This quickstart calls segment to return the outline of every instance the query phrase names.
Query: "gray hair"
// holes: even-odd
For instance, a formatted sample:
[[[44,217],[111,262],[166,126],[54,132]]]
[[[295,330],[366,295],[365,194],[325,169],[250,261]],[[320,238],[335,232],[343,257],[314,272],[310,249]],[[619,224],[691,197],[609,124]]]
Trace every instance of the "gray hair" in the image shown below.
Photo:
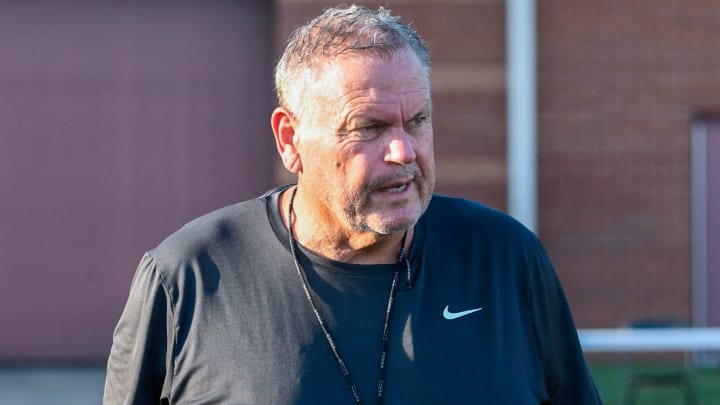
[[[306,94],[309,85],[315,82],[322,63],[343,53],[366,51],[375,51],[380,57],[391,56],[403,49],[410,49],[417,57],[429,76],[430,70],[430,54],[423,38],[408,24],[400,22],[400,17],[391,15],[389,10],[381,7],[375,12],[363,6],[351,5],[331,8],[305,25],[295,29],[289,38],[287,46],[276,67],[275,74],[275,87],[279,104],[287,108],[297,115],[302,115],[300,99]]]

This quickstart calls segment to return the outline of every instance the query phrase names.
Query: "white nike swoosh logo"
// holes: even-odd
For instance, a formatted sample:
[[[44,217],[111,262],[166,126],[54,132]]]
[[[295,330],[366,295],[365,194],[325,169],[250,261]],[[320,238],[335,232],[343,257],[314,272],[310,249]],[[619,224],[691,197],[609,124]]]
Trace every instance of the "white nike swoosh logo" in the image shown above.
[[[449,310],[449,306],[446,306],[443,312],[443,317],[448,320],[453,320],[473,313],[479,311],[483,309],[482,307],[463,311],[459,312],[450,312]]]

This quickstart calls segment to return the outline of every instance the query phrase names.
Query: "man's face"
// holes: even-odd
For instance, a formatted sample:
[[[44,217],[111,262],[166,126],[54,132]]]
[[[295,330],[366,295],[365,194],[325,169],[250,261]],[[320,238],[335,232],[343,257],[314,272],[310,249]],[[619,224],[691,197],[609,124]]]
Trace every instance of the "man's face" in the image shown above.
[[[401,50],[392,56],[383,58],[371,53],[341,55],[327,64],[305,99],[312,104],[298,126],[298,150],[303,165],[298,180],[315,212],[322,221],[349,231],[389,234],[411,228],[428,206],[434,188],[435,178],[430,83],[425,71],[416,56],[410,50]]]

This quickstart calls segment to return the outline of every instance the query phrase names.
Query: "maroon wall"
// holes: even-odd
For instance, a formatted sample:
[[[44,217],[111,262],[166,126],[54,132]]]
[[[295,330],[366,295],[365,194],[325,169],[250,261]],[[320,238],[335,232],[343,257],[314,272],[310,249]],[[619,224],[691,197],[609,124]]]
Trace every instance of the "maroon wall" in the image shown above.
[[[160,239],[196,215],[262,193],[272,182],[273,145],[268,123],[272,99],[270,40],[271,2],[158,2],[33,1],[0,3],[0,281],[0,359],[101,359],[109,349],[112,331],[126,298],[132,274],[143,251],[154,246]]]

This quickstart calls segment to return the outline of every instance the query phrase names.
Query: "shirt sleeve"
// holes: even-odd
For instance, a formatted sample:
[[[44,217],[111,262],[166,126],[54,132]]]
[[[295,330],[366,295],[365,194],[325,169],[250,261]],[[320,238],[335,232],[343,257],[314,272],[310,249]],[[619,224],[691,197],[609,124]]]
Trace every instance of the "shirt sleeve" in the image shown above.
[[[167,349],[172,348],[173,326],[170,296],[161,276],[157,270],[153,258],[147,253],[141,260],[133,279],[128,300],[113,335],[113,342],[108,361],[103,403],[107,405],[114,404],[160,404],[163,397],[167,399],[171,374],[167,372],[170,357]]]
[[[566,298],[551,262],[543,248],[539,246],[533,259],[532,283],[530,291],[532,299],[532,309],[535,333],[543,363],[543,370],[547,392],[553,405],[593,405],[602,403],[580,345],[575,326]]]

